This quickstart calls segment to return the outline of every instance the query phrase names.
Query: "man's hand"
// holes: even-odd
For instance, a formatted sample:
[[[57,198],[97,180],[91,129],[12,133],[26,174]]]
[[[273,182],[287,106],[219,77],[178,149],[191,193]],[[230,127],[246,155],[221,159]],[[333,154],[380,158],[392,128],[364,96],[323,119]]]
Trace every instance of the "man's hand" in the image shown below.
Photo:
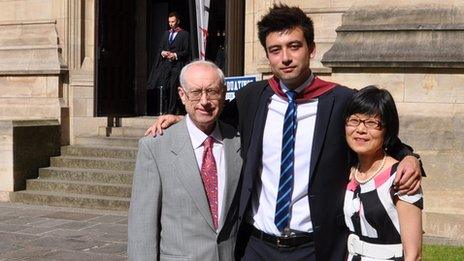
[[[394,182],[395,186],[395,189],[397,189],[400,195],[409,194],[407,195],[412,195],[418,192],[421,182],[421,170],[419,161],[416,157],[412,156],[406,156],[400,163],[397,169],[397,174]]]
[[[175,115],[167,114],[165,115],[159,116],[152,126],[148,128],[144,135],[146,135],[144,136],[150,135],[154,136],[163,134],[163,130],[167,128],[173,124],[176,123],[185,117],[182,115]]]
[[[163,51],[162,50],[161,55],[163,58],[167,58],[169,56],[170,52],[168,51]]]

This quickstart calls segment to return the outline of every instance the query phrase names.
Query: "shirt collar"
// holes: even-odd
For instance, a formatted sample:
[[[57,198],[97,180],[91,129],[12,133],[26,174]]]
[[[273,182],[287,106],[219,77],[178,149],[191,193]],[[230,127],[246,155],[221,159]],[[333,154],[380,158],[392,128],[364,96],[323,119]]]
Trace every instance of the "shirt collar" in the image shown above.
[[[212,136],[217,143],[223,143],[223,141],[221,133],[219,126],[216,121],[215,127],[213,131],[210,135],[207,135],[196,126],[191,119],[187,113],[186,120],[187,130],[188,130],[192,145],[193,149],[196,149],[202,146],[204,141],[208,136]]]
[[[307,80],[302,84],[294,90],[295,92],[299,93],[303,91],[306,87],[307,86],[312,82],[314,78],[314,75],[311,71],[311,73]],[[280,85],[283,92],[286,93],[289,89],[283,82],[279,80],[280,81]]]

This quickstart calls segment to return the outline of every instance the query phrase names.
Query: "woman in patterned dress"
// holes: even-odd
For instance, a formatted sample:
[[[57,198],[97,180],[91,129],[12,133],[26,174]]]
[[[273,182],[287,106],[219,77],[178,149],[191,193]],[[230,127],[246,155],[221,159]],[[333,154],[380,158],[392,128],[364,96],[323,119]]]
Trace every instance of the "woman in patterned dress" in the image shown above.
[[[346,139],[349,146],[356,155],[350,174],[350,181],[347,187],[344,204],[345,221],[351,233],[348,239],[348,260],[420,260],[421,256],[422,232],[422,209],[423,203],[421,191],[414,195],[397,195],[393,182],[395,178],[398,161],[387,154],[392,143],[397,139],[399,126],[398,115],[394,101],[390,93],[374,86],[368,86],[357,92],[348,103],[344,117],[345,121]]]

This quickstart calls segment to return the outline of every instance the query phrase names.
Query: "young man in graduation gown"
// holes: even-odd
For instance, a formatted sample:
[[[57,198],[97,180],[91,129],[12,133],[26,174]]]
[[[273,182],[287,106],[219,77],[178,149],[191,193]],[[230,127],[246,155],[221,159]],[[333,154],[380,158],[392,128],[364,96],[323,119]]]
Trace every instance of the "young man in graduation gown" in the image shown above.
[[[162,113],[168,113],[175,114],[180,110],[182,111],[177,89],[179,85],[179,75],[183,66],[189,62],[190,56],[189,33],[179,26],[180,22],[179,15],[175,12],[173,12],[168,15],[168,21],[170,29],[163,34],[156,57],[149,76],[148,83],[149,94],[147,103],[154,104],[154,92],[160,92],[160,88],[162,88],[162,106],[163,110]]]

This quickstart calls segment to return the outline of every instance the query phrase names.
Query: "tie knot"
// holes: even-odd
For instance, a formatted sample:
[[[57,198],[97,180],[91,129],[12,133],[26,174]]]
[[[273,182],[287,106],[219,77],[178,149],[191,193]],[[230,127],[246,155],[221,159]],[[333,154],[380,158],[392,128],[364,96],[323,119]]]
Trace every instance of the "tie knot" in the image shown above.
[[[212,147],[214,143],[214,138],[212,136],[208,136],[203,143],[203,146],[206,148],[212,148]]]
[[[297,93],[295,91],[291,90],[289,91],[287,91],[286,94],[288,98],[289,102],[291,102],[295,101],[295,99],[297,95]]]

